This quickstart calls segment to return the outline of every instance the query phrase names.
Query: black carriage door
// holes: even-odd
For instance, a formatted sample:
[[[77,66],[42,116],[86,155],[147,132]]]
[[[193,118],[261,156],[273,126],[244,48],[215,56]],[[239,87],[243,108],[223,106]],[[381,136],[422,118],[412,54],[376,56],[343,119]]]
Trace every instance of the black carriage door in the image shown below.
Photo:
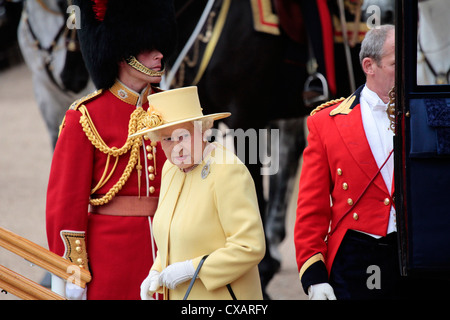
[[[450,86],[446,84],[436,84],[418,85],[421,81],[417,66],[424,58],[418,50],[418,23],[421,7],[417,0],[398,0],[396,11],[396,99],[396,134],[394,139],[395,161],[395,189],[397,220],[397,227],[401,245],[401,262],[403,275],[421,275],[443,277],[449,277],[450,265]],[[450,33],[448,33],[447,46],[450,41]]]

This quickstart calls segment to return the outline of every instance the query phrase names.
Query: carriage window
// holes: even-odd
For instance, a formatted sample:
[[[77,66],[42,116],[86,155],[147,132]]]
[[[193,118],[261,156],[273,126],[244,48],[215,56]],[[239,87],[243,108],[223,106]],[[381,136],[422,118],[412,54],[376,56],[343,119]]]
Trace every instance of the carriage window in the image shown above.
[[[448,85],[450,81],[450,33],[447,31],[450,30],[450,1],[446,0],[418,0],[418,16],[417,39],[417,85]]]

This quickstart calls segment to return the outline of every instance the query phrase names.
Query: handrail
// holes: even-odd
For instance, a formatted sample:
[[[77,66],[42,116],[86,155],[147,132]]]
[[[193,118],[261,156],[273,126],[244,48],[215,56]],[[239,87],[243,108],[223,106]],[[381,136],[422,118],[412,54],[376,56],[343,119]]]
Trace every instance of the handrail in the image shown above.
[[[72,282],[85,289],[87,283],[91,281],[91,275],[88,270],[81,268],[67,260],[48,250],[10,231],[0,227],[0,246],[22,257],[28,261],[45,269],[51,273],[67,281]],[[9,290],[14,295],[12,287],[15,283],[18,288],[15,289],[23,292],[23,286],[31,287],[32,292],[39,291],[35,294],[41,294],[44,287],[37,284],[40,288],[36,288],[31,282],[33,282],[0,265],[0,288],[8,291],[4,286],[9,286]],[[18,293],[28,297],[29,293],[24,294]]]
[[[1,265],[0,266],[0,287],[7,292],[12,294],[22,299],[27,300],[65,300],[65,298],[46,288],[20,275]]]

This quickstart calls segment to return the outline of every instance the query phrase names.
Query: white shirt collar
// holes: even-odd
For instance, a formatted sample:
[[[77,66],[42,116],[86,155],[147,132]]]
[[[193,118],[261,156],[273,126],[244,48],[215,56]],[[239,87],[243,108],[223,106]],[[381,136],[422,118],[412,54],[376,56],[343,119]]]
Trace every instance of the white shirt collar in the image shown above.
[[[361,93],[361,94],[367,102],[368,105],[372,111],[377,110],[381,110],[385,111],[387,106],[387,104],[383,102],[375,92],[369,89],[366,84],[363,89]]]

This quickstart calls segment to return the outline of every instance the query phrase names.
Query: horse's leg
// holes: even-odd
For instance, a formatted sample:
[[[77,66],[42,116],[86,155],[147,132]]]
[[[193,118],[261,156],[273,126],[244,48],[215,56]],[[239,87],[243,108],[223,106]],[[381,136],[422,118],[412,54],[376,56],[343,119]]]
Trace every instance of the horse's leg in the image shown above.
[[[269,242],[265,234],[266,250],[264,257],[258,266],[260,275],[262,290],[264,299],[271,299],[266,292],[267,286],[277,271],[279,270],[280,264],[278,261],[271,256]],[[247,164],[247,168],[248,168],[253,178],[255,185],[261,217],[264,226],[265,223],[265,214],[267,202],[264,196],[263,177],[261,174],[261,170],[262,166],[260,162],[256,164]]]
[[[269,192],[265,222],[265,230],[272,256],[281,262],[281,256],[278,250],[278,247],[285,237],[286,233],[285,228],[287,209],[294,185],[296,175],[298,168],[299,160],[305,146],[304,123],[302,118],[294,118],[272,121],[270,129],[279,129],[279,144],[276,150],[272,148],[271,153],[275,152],[279,152],[279,168],[278,173],[269,177]]]

